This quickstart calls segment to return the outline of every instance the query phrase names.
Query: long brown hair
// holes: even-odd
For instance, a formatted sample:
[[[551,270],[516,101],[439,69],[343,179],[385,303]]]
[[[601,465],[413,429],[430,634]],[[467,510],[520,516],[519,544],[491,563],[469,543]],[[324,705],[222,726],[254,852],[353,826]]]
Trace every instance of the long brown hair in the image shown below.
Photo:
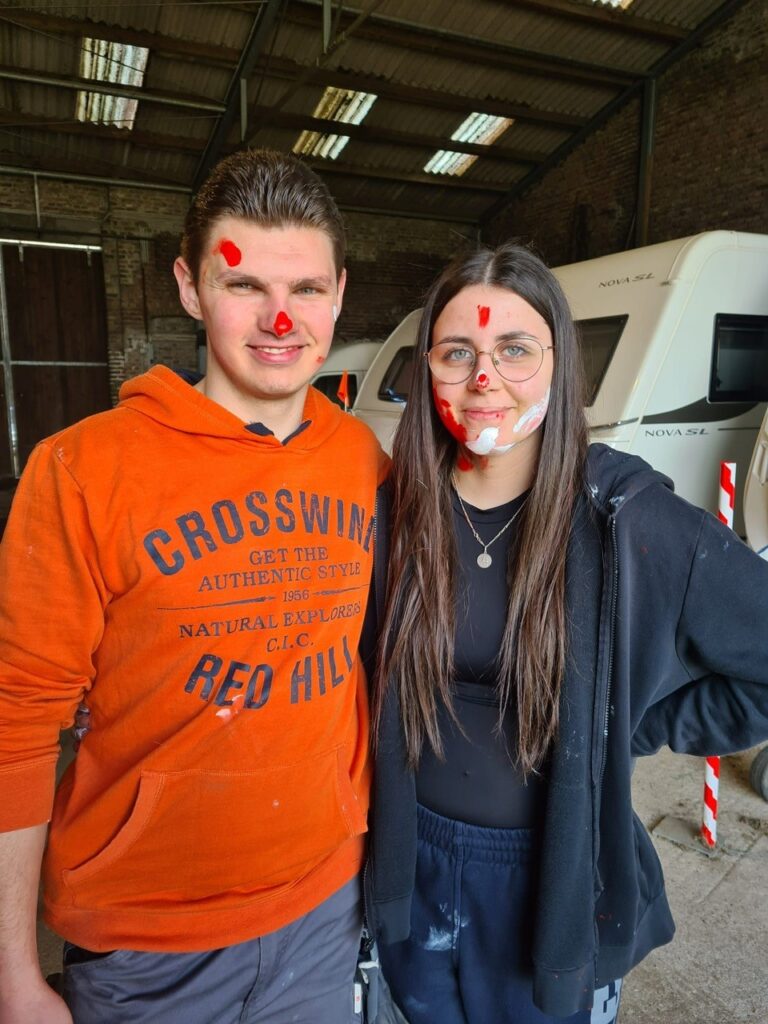
[[[451,710],[457,555],[452,519],[451,479],[458,447],[436,414],[427,360],[434,324],[447,303],[465,287],[480,284],[505,288],[522,297],[544,318],[552,334],[554,363],[549,407],[543,426],[538,466],[530,494],[520,519],[515,572],[508,571],[509,598],[506,627],[497,660],[500,725],[509,706],[517,708],[520,741],[516,759],[525,774],[539,769],[557,733],[560,689],[567,655],[567,625],[565,601],[566,552],[574,503],[581,486],[587,443],[587,427],[583,407],[583,378],[577,338],[567,301],[554,275],[537,256],[523,246],[508,243],[494,250],[483,248],[459,258],[442,273],[427,295],[417,339],[409,398],[394,439],[392,529],[388,592],[374,712],[376,724],[380,721],[386,686],[398,689],[409,762],[416,766],[425,738],[439,755],[443,752],[436,713],[441,700]]]

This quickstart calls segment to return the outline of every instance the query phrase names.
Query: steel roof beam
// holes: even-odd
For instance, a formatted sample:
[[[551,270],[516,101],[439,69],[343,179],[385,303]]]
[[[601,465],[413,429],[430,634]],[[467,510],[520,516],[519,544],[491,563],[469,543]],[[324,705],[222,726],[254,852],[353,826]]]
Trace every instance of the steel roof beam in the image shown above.
[[[194,189],[198,188],[217,161],[227,141],[230,131],[241,108],[243,93],[241,82],[247,82],[250,77],[263,50],[269,41],[282,0],[265,0],[258,9],[247,40],[231,80],[225,103],[225,109],[207,144],[194,176]]]
[[[568,19],[601,28],[654,38],[667,43],[678,43],[688,35],[684,28],[650,19],[643,18],[636,15],[603,7],[589,7],[575,4],[570,0],[514,0],[514,6],[527,8],[541,14]]]
[[[466,113],[478,112],[511,118],[522,123],[529,123],[567,130],[578,129],[587,123],[587,118],[562,112],[542,110],[496,98],[481,98],[416,86],[397,83],[379,76],[369,75],[351,70],[323,67],[310,69],[309,83],[370,92],[382,98],[400,102]],[[292,78],[305,70],[305,65],[283,57],[271,57],[269,61],[257,67],[257,71],[269,77],[282,78]]]
[[[83,122],[76,120],[59,120],[0,108],[0,127],[37,130],[53,133],[83,136],[98,141],[105,140],[131,144],[141,148],[162,149],[174,151],[183,151],[199,154],[204,150],[205,140],[194,139],[180,135],[170,135],[134,129],[122,129],[112,126],[95,124],[89,121]]]
[[[386,181],[405,184],[411,184],[451,190],[459,189],[481,193],[505,193],[509,191],[509,184],[464,179],[456,176],[419,174],[391,171],[358,165],[341,164],[336,161],[324,161],[308,160],[309,165],[318,173]]]
[[[0,64],[0,79],[4,79],[42,86],[80,90],[105,94],[173,107],[206,112],[221,113],[226,109],[222,103],[184,93],[177,93],[150,91],[122,84],[72,76],[66,77]]]
[[[0,14],[0,21],[37,33],[42,33],[48,36],[58,34],[94,38],[147,48],[153,53],[188,61],[203,62],[216,66],[231,66],[236,64],[240,56],[240,51],[233,48],[171,37],[148,31],[138,30],[82,19],[62,17],[15,7],[10,9],[6,7]]]
[[[443,57],[471,64],[481,64],[521,73],[578,82],[615,89],[626,87],[644,76],[640,74],[546,54],[537,54],[490,40],[423,25],[398,18],[373,15],[354,34],[360,38]],[[318,14],[322,0],[290,0],[286,18],[296,24],[313,28],[317,28]],[[342,30],[351,21],[358,9],[346,7],[341,19]]]
[[[253,116],[267,127],[291,128],[349,137],[352,141],[375,144],[388,143],[431,150],[442,149],[507,162],[537,164],[547,158],[547,153],[514,149],[493,145],[481,145],[453,141],[451,137],[405,132],[364,124],[356,125],[283,111],[275,112],[271,107],[259,106],[252,109]]]
[[[481,218],[482,226],[498,215],[501,211],[544,177],[546,173],[567,158],[571,152],[602,126],[631,100],[639,95],[644,86],[644,81],[638,81],[617,96],[593,117],[586,126],[549,155],[546,160],[514,185],[508,194],[492,205]],[[658,61],[651,69],[647,78],[657,78],[693,49],[711,31],[734,15],[747,0],[725,0],[676,47]]]

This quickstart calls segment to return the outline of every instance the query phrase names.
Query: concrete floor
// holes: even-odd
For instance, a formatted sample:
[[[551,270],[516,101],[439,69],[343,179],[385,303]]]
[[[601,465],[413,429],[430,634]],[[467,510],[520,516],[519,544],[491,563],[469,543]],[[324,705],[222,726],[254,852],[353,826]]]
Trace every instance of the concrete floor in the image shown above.
[[[641,819],[651,831],[664,868],[670,902],[677,925],[677,936],[671,944],[654,952],[629,975],[624,986],[620,1024],[768,1024],[768,804],[749,787],[749,770],[755,751],[723,759],[721,768],[718,849],[712,855],[694,838],[686,843],[686,832],[693,838],[699,826],[704,774],[703,760],[664,752],[638,761],[633,782],[635,807]],[[41,959],[46,974],[60,969],[60,941],[41,925],[39,931]]]

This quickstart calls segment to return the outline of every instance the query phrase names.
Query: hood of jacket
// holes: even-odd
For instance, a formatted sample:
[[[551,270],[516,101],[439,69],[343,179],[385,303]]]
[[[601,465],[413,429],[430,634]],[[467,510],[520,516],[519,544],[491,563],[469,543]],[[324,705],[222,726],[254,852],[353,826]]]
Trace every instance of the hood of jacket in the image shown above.
[[[625,505],[648,487],[659,485],[673,491],[675,486],[670,478],[655,470],[640,457],[621,452],[601,443],[593,443],[588,450],[585,471],[585,481],[590,503],[608,516],[617,514]]]
[[[119,408],[151,419],[165,427],[183,433],[230,440],[267,449],[288,447],[294,451],[312,451],[324,443],[343,424],[345,413],[312,386],[308,388],[300,426],[282,442],[262,423],[247,423],[191,386],[187,378],[164,366],[159,365],[123,384],[119,393]]]

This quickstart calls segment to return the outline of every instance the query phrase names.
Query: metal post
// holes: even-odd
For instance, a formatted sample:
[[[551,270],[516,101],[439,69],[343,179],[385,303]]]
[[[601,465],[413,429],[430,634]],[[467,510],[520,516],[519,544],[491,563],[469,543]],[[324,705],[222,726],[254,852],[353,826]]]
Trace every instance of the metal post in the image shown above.
[[[655,78],[650,78],[643,83],[641,141],[638,174],[636,228],[635,233],[635,247],[647,246],[652,187],[653,157],[655,134],[656,102],[657,83]]]
[[[0,245],[0,347],[2,354],[2,362],[5,390],[7,425],[13,473],[17,480],[20,475],[20,463],[17,424],[11,358],[10,338],[3,258],[3,247]]]

